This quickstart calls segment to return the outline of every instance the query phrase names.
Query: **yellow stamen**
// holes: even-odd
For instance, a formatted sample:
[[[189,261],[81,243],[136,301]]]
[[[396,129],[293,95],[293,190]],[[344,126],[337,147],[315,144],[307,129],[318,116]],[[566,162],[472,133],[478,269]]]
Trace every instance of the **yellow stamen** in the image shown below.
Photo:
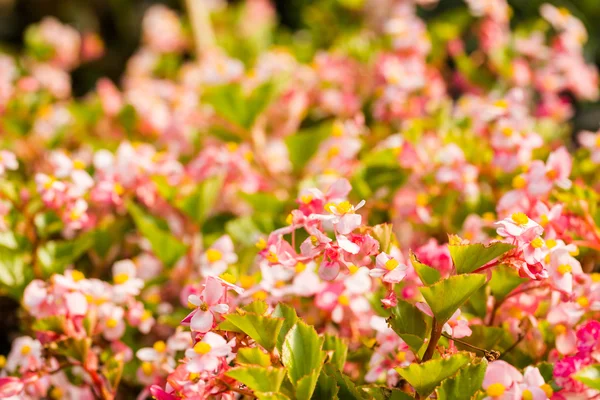
[[[152,313],[148,310],[144,310],[141,317],[141,321],[146,321],[152,317]]]
[[[123,284],[128,281],[129,277],[126,273],[121,273],[114,276],[113,280],[115,284]]]
[[[193,348],[195,353],[203,355],[209,353],[211,349],[211,348],[210,344],[203,342],[198,342]]]
[[[30,346],[28,345],[23,345],[21,349],[21,354],[25,356],[26,355],[28,355],[31,351],[32,350]]]
[[[119,196],[123,194],[125,190],[124,189],[124,188],[120,183],[116,182],[115,184],[114,182],[113,188],[114,192]]]
[[[160,340],[153,344],[153,349],[159,353],[162,353],[166,351],[166,344],[164,341]]]
[[[522,400],[533,400],[533,395],[531,391],[527,389],[525,389],[522,394]]]
[[[222,259],[222,254],[219,250],[210,248],[205,252],[207,259],[210,263],[213,263]]]
[[[511,217],[514,222],[519,225],[525,225],[529,222],[529,218],[522,212],[512,213]]]
[[[399,352],[398,352],[396,356],[396,360],[400,362],[404,362],[406,359],[406,352],[401,351]]]
[[[267,247],[267,243],[264,238],[261,238],[257,241],[256,246],[259,250],[263,250]]]
[[[548,215],[544,214],[540,216],[540,224],[542,227],[546,227],[548,225],[549,221]]]
[[[549,249],[554,248],[557,244],[556,240],[552,239],[548,239],[547,241],[546,239],[546,245]]]
[[[359,267],[353,264],[349,265],[351,266],[348,266],[349,271],[351,275],[355,274],[359,269]]]
[[[111,318],[106,321],[106,327],[110,329],[111,329],[115,328],[118,324],[118,320],[114,319],[115,318]]]
[[[269,262],[274,264],[279,262],[277,254],[276,254],[272,251],[268,251],[265,257]]]
[[[400,263],[396,260],[392,258],[390,258],[385,264],[385,268],[390,271],[394,270],[399,264]]]
[[[518,175],[513,178],[512,183],[513,188],[517,189],[521,189],[525,187],[527,184],[527,182],[525,178],[521,175]]]
[[[495,102],[494,101],[494,106],[500,108],[506,109],[508,107],[508,103],[507,101],[503,99],[500,99]]]
[[[429,200],[427,194],[423,193],[419,193],[416,197],[416,205],[419,206],[423,207],[427,205]]]
[[[296,273],[300,273],[304,271],[306,269],[306,265],[304,263],[300,262],[298,262],[295,266],[295,271]]]
[[[552,398],[552,397],[554,393],[552,387],[548,384],[544,384],[540,386],[540,389],[542,389],[546,395],[548,399]]]
[[[337,210],[340,214],[346,214],[352,211],[353,208],[351,204],[347,201],[343,201],[336,206]]]
[[[540,237],[538,236],[530,242],[531,246],[535,248],[539,248],[543,247],[544,243],[544,240]]]
[[[59,400],[64,398],[64,394],[62,390],[58,387],[54,386],[56,387],[53,387],[49,394],[50,398],[54,400]]]
[[[228,142],[226,145],[226,149],[227,147],[228,151],[233,152],[237,151],[238,147],[239,147],[237,143],[233,142]]]
[[[290,212],[286,218],[286,224],[288,225],[292,225],[293,221],[293,216]]]
[[[575,301],[583,308],[585,308],[589,306],[589,299],[585,296],[581,296]]]
[[[84,274],[80,271],[76,270],[72,270],[71,273],[71,277],[73,280],[73,281],[77,282],[82,280],[85,279],[85,278]]]
[[[338,298],[338,303],[343,306],[348,306],[350,301],[348,296],[346,295],[340,295]]]
[[[494,383],[489,386],[488,387],[486,391],[487,395],[494,398],[495,397],[499,397],[503,395],[506,389],[506,387],[500,383]]]
[[[504,136],[506,137],[510,137],[512,136],[514,132],[512,128],[510,127],[503,127],[501,131]]]
[[[235,277],[230,273],[228,272],[226,272],[222,274],[221,273],[220,278],[229,283],[234,284],[236,281]]]
[[[79,160],[75,160],[74,162],[73,160],[73,168],[76,169],[81,170],[85,168],[85,163],[83,161]]]
[[[268,295],[265,291],[261,290],[257,291],[258,292],[253,293],[252,298],[256,300],[265,300],[268,296]]]
[[[557,178],[558,174],[557,170],[551,169],[546,172],[546,177],[549,179],[553,180]]]
[[[154,368],[151,362],[143,362],[141,366],[142,372],[147,376],[151,376],[153,372]]]
[[[566,264],[562,264],[558,266],[557,271],[559,274],[564,275],[567,273],[569,273],[572,271],[572,267],[570,265]]]
[[[0,369],[3,369],[5,367],[6,363],[6,361],[7,361],[5,356],[4,355],[0,355]]]
[[[553,330],[556,335],[560,335],[565,333],[567,330],[566,326],[563,324],[557,324],[553,329]]]
[[[247,289],[253,286],[255,282],[255,280],[254,276],[250,275],[244,275],[240,277],[240,284],[242,288]]]

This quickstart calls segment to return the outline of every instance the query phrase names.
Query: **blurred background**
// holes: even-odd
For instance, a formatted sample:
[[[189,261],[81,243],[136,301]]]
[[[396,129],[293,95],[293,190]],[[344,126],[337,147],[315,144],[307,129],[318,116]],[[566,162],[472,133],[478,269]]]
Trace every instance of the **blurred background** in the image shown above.
[[[184,0],[0,0],[0,50],[18,53],[23,46],[23,38],[27,26],[40,20],[45,16],[52,15],[82,31],[99,33],[106,45],[106,54],[100,60],[85,64],[73,71],[73,88],[75,95],[83,95],[92,88],[99,77],[106,76],[118,82],[127,61],[139,45],[141,21],[145,10],[153,4],[163,4],[180,12],[185,12]],[[296,41],[304,35],[306,43],[314,43],[321,47],[328,47],[341,30],[349,29],[358,19],[357,11],[365,0],[271,0],[275,6],[279,25],[277,34],[269,39],[274,43],[289,43],[292,37]],[[539,5],[547,2],[566,8],[586,24],[589,34],[589,40],[586,46],[586,58],[600,66],[600,14],[600,0],[508,0],[514,12],[511,24],[523,26],[539,17]],[[600,104],[578,104],[574,124],[576,129],[586,128],[597,130],[600,119]],[[418,11],[424,20],[432,20],[445,13],[450,13],[457,9],[466,9],[463,0],[440,0],[436,7]],[[227,2],[234,7],[241,6],[242,0],[198,0],[214,4]],[[332,12],[334,8],[345,8],[346,13]],[[332,20],[332,15],[336,15],[336,20]]]

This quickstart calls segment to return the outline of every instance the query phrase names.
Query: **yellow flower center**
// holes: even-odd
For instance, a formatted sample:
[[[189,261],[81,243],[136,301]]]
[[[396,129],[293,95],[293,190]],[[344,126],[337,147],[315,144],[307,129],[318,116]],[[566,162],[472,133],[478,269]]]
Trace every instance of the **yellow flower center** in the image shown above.
[[[396,360],[400,362],[404,362],[406,359],[406,352],[401,351],[399,352],[398,352],[396,356]]]
[[[399,264],[400,263],[396,260],[392,258],[390,258],[385,264],[385,269],[389,270],[390,271],[394,270]]]
[[[247,289],[254,285],[255,281],[255,280],[254,276],[250,275],[244,275],[240,277],[240,286],[241,284],[242,288]]]
[[[48,190],[49,189],[51,188],[56,181],[56,178],[53,176],[48,176],[48,180],[43,184],[44,189]]]
[[[21,349],[21,354],[25,356],[26,355],[28,355],[31,351],[32,350],[30,346],[28,345],[23,345]]]
[[[313,199],[312,195],[302,195],[300,199],[302,203],[307,204],[311,203],[311,202]]]
[[[552,397],[554,393],[552,387],[548,384],[544,384],[540,386],[540,390],[541,388],[549,399],[552,398]]]
[[[110,330],[111,329],[115,328],[118,324],[118,320],[114,319],[115,318],[111,318],[106,321],[106,328],[107,326]]]
[[[540,216],[540,225],[544,227],[546,227],[548,225],[549,221],[548,215],[544,214]]]
[[[338,303],[343,306],[348,306],[350,301],[348,296],[346,295],[340,295],[338,299]]]
[[[160,294],[155,292],[147,295],[146,298],[147,301],[152,304],[157,304],[161,301],[161,297]]]
[[[159,340],[153,344],[153,348],[156,352],[161,353],[165,352],[167,347],[165,342],[161,340]]]
[[[513,188],[517,189],[521,189],[525,187],[527,184],[526,180],[522,175],[518,175],[513,178],[512,183]]]
[[[300,262],[298,262],[295,266],[295,271],[296,273],[300,273],[304,271],[306,269],[306,265],[304,263]]]
[[[556,240],[552,239],[548,239],[547,241],[546,239],[546,245],[549,249],[554,248],[557,244]]]
[[[351,275],[355,274],[359,269],[359,267],[353,264],[352,264],[348,266],[349,271]]]
[[[152,317],[152,313],[148,310],[144,310],[141,317],[141,321],[146,321]]]
[[[512,136],[514,132],[512,128],[510,127],[503,127],[501,131],[504,136],[506,137],[510,137]]]
[[[190,373],[188,377],[188,379],[191,381],[193,381],[197,380],[200,376],[200,374],[198,373]]]
[[[546,174],[547,178],[553,180],[554,178],[555,180],[558,175],[558,172],[556,170],[552,169],[551,169],[546,172]]]
[[[218,250],[214,249],[210,248],[212,249],[208,249],[205,254],[206,254],[207,260],[212,263],[213,263],[222,259],[222,253]]]
[[[482,216],[485,221],[490,222],[494,222],[496,218],[493,212],[485,212]]]
[[[591,276],[593,282],[596,283],[600,282],[600,273],[592,273]]]
[[[72,270],[71,273],[71,278],[76,282],[83,280],[85,278],[84,274],[80,271],[76,270]]]
[[[153,372],[154,368],[151,362],[143,362],[141,366],[142,372],[147,376],[151,376]]]
[[[59,400],[63,398],[64,393],[63,392],[60,388],[55,386],[56,387],[53,387],[49,394],[51,399],[55,400]]]
[[[7,361],[5,356],[4,355],[0,355],[0,369],[4,368],[6,364],[6,360]]]
[[[416,205],[419,206],[423,207],[427,205],[429,200],[427,194],[423,193],[419,193],[416,197]]]
[[[560,14],[564,17],[566,17],[570,16],[570,11],[565,7],[559,7],[558,10]]]
[[[347,201],[343,201],[337,205],[337,211],[341,214],[346,214],[352,212],[352,205]]]
[[[332,136],[336,137],[340,137],[342,136],[344,131],[343,126],[343,124],[339,122],[337,122],[333,124],[332,129]]]
[[[278,257],[273,251],[268,251],[266,255],[266,259],[271,263],[277,263],[279,262]]]
[[[595,143],[596,147],[600,147],[600,134],[599,134],[595,136],[597,137],[596,138]]]
[[[559,274],[564,275],[567,273],[569,273],[572,271],[572,267],[570,265],[566,264],[562,264],[558,266],[557,270]]]
[[[263,250],[267,247],[267,243],[264,238],[261,238],[257,241],[256,246],[259,250]]]
[[[544,240],[540,237],[538,236],[530,242],[531,246],[535,248],[541,248],[544,244]]]
[[[327,158],[331,159],[338,155],[339,155],[340,151],[339,147],[335,146],[333,146],[329,148],[327,152]]]
[[[256,300],[265,300],[268,296],[268,295],[264,290],[260,290],[254,293],[253,292],[252,298]]]
[[[83,161],[79,160],[75,160],[74,162],[73,160],[73,168],[76,169],[81,170],[85,168],[85,163]]]
[[[277,288],[281,288],[285,286],[287,284],[283,281],[276,281],[274,285]]]
[[[560,335],[565,333],[567,329],[565,325],[563,324],[557,324],[553,329],[553,330],[556,335]]]
[[[585,308],[589,306],[589,299],[585,296],[580,296],[576,301],[581,307]]]
[[[230,273],[228,272],[226,272],[222,274],[221,273],[220,278],[229,283],[233,284],[236,282],[236,278]]]
[[[578,255],[579,255],[579,248],[575,248],[573,251],[569,252],[570,255],[574,257]]]
[[[528,216],[521,212],[516,212],[518,213],[513,213],[511,216],[511,218],[516,224],[521,225],[526,225],[529,221],[529,220]]]
[[[310,238],[311,242],[313,246],[317,246],[317,245],[319,242],[318,237],[314,235],[311,235]]]
[[[124,187],[121,184],[117,182],[118,183],[114,183],[113,188],[114,192],[119,196],[123,194],[125,190],[124,191]]]
[[[489,386],[488,387],[486,391],[487,395],[491,397],[499,397],[503,395],[506,389],[506,387],[500,383],[494,383]]]
[[[527,389],[525,389],[522,394],[522,400],[533,400],[533,395],[531,391]]]
[[[508,107],[508,102],[506,100],[502,99],[498,100],[494,103],[495,108],[496,107],[497,107],[505,109]]]
[[[288,225],[292,225],[293,221],[293,216],[290,212],[286,218],[286,224]]]
[[[210,344],[203,342],[198,342],[193,348],[196,353],[199,354],[203,355],[208,353],[210,352],[211,348]]]
[[[239,147],[237,143],[233,142],[228,142],[226,145],[226,149],[227,147],[228,151],[233,152],[237,151],[238,147]]]
[[[116,275],[115,275],[113,279],[115,284],[123,284],[128,281],[129,277],[126,273],[120,273]]]

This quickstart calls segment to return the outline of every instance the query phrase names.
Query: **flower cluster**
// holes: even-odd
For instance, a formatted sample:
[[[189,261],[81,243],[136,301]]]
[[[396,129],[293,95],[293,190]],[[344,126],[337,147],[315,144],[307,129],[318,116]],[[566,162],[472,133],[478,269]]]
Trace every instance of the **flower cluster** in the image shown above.
[[[567,126],[577,102],[598,100],[598,71],[584,60],[585,26],[566,9],[542,5],[539,23],[516,27],[506,0],[468,0],[465,7],[436,21],[426,22],[418,16],[437,5],[437,0],[367,0],[363,11],[352,1],[328,1],[309,6],[307,32],[291,36],[276,25],[273,6],[266,0],[249,0],[230,5],[215,0],[199,11],[191,1],[187,18],[161,5],[149,8],[142,23],[141,46],[129,61],[119,85],[103,77],[86,97],[71,97],[70,71],[103,53],[102,42],[92,33],[81,33],[49,17],[27,30],[24,55],[0,55],[0,300],[18,325],[5,332],[13,346],[0,357],[0,399],[224,399],[390,398],[589,399],[600,395],[598,375],[600,360],[600,184],[600,133],[585,131],[571,137]],[[350,21],[336,32],[337,20]]]

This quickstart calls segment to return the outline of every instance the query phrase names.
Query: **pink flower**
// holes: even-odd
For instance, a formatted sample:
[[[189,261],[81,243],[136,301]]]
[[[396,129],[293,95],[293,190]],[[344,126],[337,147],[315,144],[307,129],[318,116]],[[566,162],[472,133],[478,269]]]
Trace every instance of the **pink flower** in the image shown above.
[[[600,135],[598,132],[582,131],[578,136],[579,143],[590,151],[590,157],[593,162],[600,165]]]
[[[125,313],[123,308],[110,303],[103,303],[98,309],[98,314],[101,320],[101,325],[103,326],[102,333],[106,340],[111,341],[115,341],[122,337],[125,331],[126,325],[124,321],[124,317]]]
[[[212,327],[215,319],[215,314],[220,314],[225,313],[229,310],[229,306],[225,303],[220,303],[221,299],[225,293],[225,290],[220,282],[212,277],[207,277],[204,289],[200,296],[193,294],[188,297],[189,306],[197,307],[182,321],[182,325],[189,325],[192,330],[204,333],[209,331]]]
[[[136,266],[132,260],[122,260],[117,262],[113,266],[113,279],[114,283],[113,288],[114,301],[118,303],[124,302],[127,297],[132,296],[137,296],[140,292],[144,285],[144,281],[136,277]]]
[[[201,261],[201,271],[204,276],[218,276],[225,272],[229,266],[237,262],[238,258],[234,250],[234,246],[231,238],[227,235],[223,235],[213,243],[211,247],[204,252]]]
[[[0,176],[3,176],[7,170],[14,170],[18,169],[18,162],[16,156],[12,152],[5,150],[0,150]]]
[[[506,362],[501,360],[497,360],[489,364],[487,368],[482,386],[487,395],[486,399],[517,400],[521,398],[521,390],[519,385],[523,380],[523,375],[514,367]]]
[[[16,396],[22,392],[25,386],[23,382],[19,378],[10,376],[8,377],[0,377],[0,398],[10,398]]]
[[[220,366],[222,362],[226,363],[228,358],[233,357],[232,348],[235,344],[235,338],[228,342],[222,337],[212,332],[207,332],[200,342],[196,343],[192,348],[186,350],[185,355],[189,360],[187,364],[187,370],[192,373],[199,373],[205,371],[214,371]]]
[[[518,212],[512,214],[511,217],[502,220],[496,223],[498,235],[517,241],[529,241],[543,233],[543,229],[539,224],[532,220],[526,215],[523,213]]]
[[[383,251],[376,258],[376,264],[375,268],[370,271],[370,276],[378,278],[381,277],[383,282],[393,283],[397,283],[401,281],[406,276],[406,272],[407,266],[399,263],[396,259],[391,257]]]
[[[12,348],[6,360],[5,370],[12,372],[15,372],[19,367],[27,369],[30,366],[34,368],[41,362],[42,350],[42,346],[39,341],[27,336],[22,336],[15,339],[12,344]]]

